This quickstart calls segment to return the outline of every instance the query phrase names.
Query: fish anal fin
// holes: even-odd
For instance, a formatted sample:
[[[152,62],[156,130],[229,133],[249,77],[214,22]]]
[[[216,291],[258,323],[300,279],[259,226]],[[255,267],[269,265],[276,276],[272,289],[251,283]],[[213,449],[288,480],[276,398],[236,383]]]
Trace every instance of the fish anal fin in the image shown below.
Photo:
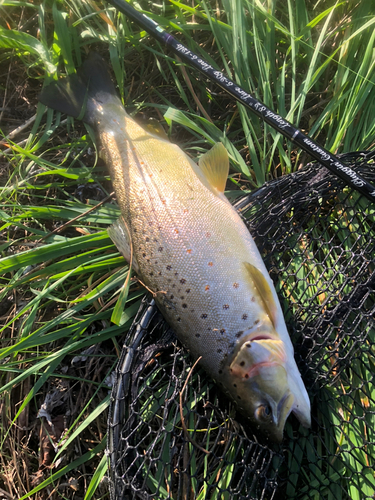
[[[107,231],[111,239],[125,259],[129,262],[136,273],[139,271],[139,266],[133,254],[132,256],[132,245],[130,237],[130,233],[127,225],[122,216],[117,221],[108,228]]]
[[[277,316],[277,308],[271,288],[269,284],[261,271],[251,264],[245,261],[245,267],[248,272],[248,276],[252,286],[255,292],[256,299],[258,299],[263,305],[266,313],[269,317],[275,329],[276,328]]]
[[[226,149],[222,143],[217,143],[206,153],[199,159],[199,166],[202,173],[205,177],[209,184],[223,194],[224,191],[229,171],[229,157]]]

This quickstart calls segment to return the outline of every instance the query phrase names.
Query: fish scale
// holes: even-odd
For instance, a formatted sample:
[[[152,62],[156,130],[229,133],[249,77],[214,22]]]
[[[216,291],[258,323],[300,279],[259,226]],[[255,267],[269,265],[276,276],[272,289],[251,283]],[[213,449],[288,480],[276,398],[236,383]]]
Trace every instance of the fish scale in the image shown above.
[[[293,350],[276,292],[259,253],[244,223],[223,194],[229,167],[228,154],[222,144],[217,144],[196,163],[178,147],[159,135],[145,130],[126,113],[118,97],[102,60],[93,54],[86,62],[81,71],[44,89],[40,101],[60,111],[66,110],[75,117],[81,116],[95,131],[100,155],[108,165],[122,216],[108,233],[128,261],[133,257],[133,267],[143,283],[154,293],[158,306],[180,340],[195,358],[202,357],[200,363],[259,430],[275,440],[281,441],[286,418],[292,410],[303,425],[310,426],[310,402],[294,359]]]

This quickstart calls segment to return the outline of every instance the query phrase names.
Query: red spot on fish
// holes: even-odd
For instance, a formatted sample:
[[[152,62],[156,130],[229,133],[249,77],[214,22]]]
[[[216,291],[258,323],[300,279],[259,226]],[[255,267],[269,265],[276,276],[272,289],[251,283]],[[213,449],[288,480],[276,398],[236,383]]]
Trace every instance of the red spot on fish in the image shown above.
[[[233,285],[233,289],[234,287],[235,289],[239,288],[239,283],[235,282]]]
[[[190,254],[192,253],[192,249],[187,249],[187,253]]]
[[[210,288],[210,286],[208,285],[205,286],[205,291],[208,291]]]
[[[208,266],[212,267],[213,266],[213,262],[209,262],[208,265]]]
[[[173,231],[177,234],[179,234],[179,230],[177,229],[176,229]]]

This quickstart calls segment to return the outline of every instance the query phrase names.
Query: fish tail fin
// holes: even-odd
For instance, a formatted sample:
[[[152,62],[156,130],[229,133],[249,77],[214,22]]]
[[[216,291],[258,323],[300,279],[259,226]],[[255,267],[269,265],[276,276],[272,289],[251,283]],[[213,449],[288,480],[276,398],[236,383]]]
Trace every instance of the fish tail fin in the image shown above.
[[[94,122],[96,113],[102,106],[111,102],[122,105],[111,79],[107,66],[102,58],[97,53],[90,53],[90,54],[80,69],[76,73],[58,81],[52,83],[43,89],[39,97],[39,101],[49,107],[56,110],[82,120],[90,125]]]

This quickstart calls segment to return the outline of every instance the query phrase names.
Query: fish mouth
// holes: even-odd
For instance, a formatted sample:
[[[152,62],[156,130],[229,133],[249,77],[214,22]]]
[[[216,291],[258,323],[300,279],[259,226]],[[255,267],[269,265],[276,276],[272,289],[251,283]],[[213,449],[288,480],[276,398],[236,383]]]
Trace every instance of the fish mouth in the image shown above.
[[[270,436],[275,442],[281,443],[283,439],[283,434],[285,423],[293,408],[294,398],[293,394],[288,390],[283,397],[279,402],[277,406],[277,415],[278,416],[274,415],[274,421],[275,427],[273,431]]]
[[[284,423],[292,411],[293,406],[294,398],[293,394],[289,391],[287,391],[283,397],[279,402],[277,408],[277,416],[278,414],[276,425],[280,425],[280,421],[282,423],[282,427],[284,427],[283,421]]]

